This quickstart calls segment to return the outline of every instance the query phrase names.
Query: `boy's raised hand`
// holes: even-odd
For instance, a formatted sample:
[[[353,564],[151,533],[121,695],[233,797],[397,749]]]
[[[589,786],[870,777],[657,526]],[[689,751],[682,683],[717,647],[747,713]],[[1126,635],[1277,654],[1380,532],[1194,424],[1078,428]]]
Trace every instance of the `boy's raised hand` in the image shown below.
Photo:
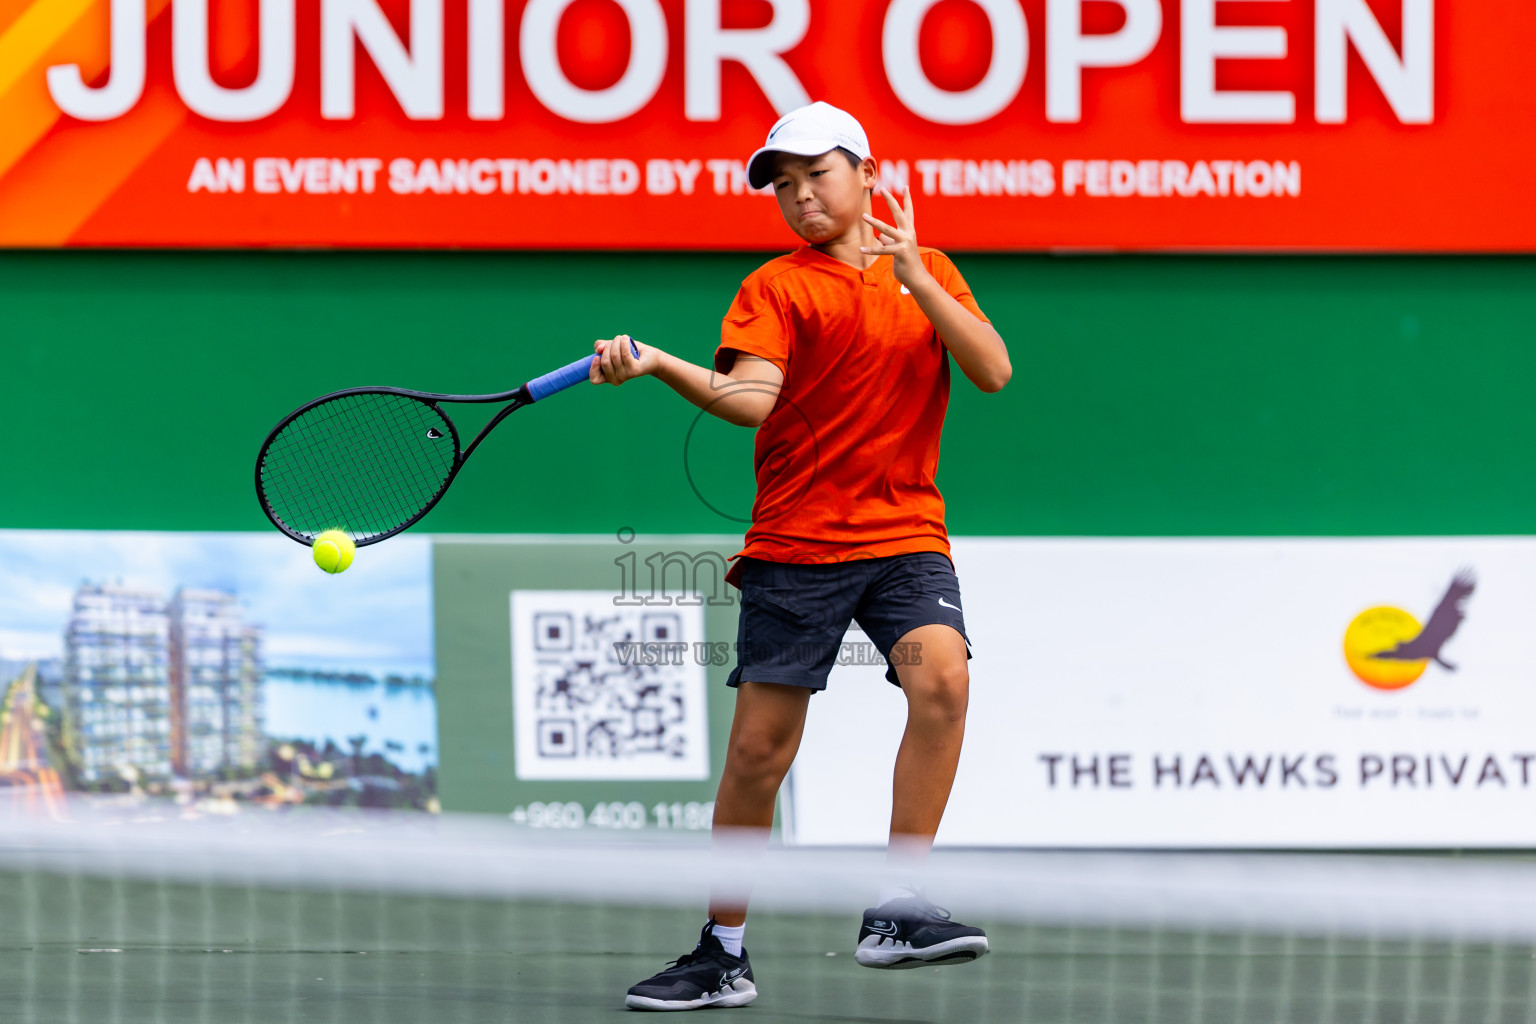
[[[891,255],[893,259],[893,272],[898,281],[910,288],[926,271],[922,263],[916,236],[911,188],[906,190],[904,203],[898,204],[890,190],[882,187],[881,192],[896,222],[894,227],[867,213],[862,216],[879,232],[879,246],[859,248],[862,253],[877,255]]]
[[[594,360],[590,372],[590,381],[595,384],[606,383],[618,385],[629,379],[654,373],[660,364],[661,354],[659,350],[636,342],[627,335],[620,335],[612,339],[601,339],[594,342],[594,350],[598,358]]]

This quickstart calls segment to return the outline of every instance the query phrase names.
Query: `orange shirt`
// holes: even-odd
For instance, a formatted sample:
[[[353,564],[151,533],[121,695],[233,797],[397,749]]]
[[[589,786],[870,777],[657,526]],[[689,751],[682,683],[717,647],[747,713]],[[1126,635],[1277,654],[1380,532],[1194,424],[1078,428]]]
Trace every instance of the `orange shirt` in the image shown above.
[[[744,281],[724,321],[714,366],[729,373],[738,351],[773,361],[786,375],[775,408],[756,432],[754,459],[757,493],[742,555],[775,562],[832,562],[928,551],[949,554],[943,500],[935,481],[950,375],[947,350],[916,301],[894,277],[892,259],[882,258],[863,272],[808,246],[765,264]],[[958,270],[942,252],[922,248],[922,260],[935,279],[973,314],[985,319]],[[737,583],[739,561],[727,577]]]

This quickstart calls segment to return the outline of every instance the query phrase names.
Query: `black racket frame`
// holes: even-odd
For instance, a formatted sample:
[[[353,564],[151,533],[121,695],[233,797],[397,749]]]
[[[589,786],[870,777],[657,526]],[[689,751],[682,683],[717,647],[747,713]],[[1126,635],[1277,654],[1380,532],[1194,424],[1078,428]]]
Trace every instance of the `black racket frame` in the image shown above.
[[[313,540],[298,533],[281,521],[272,509],[262,485],[262,467],[271,444],[294,419],[315,408],[348,396],[376,394],[401,396],[420,401],[432,408],[447,424],[451,433],[455,454],[452,467],[438,490],[421,510],[404,523],[385,533],[357,542],[355,546],[362,547],[383,541],[411,527],[432,510],[446,492],[465,462],[489,433],[511,413],[535,401],[525,384],[511,391],[485,395],[451,395],[380,386],[350,388],[324,395],[301,406],[282,419],[268,434],[261,447],[255,464],[254,479],[258,499],[266,516],[281,533],[302,544],[313,547]],[[499,402],[510,402],[483,427],[466,448],[460,449],[460,435],[451,417],[438,403],[490,404]]]

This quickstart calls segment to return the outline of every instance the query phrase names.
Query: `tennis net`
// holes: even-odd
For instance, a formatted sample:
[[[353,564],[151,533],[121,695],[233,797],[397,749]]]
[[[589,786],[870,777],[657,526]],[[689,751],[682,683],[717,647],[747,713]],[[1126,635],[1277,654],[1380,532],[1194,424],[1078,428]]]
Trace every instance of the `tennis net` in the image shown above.
[[[702,922],[704,900],[723,859],[706,842],[540,834],[495,820],[414,814],[260,813],[186,821],[174,808],[69,812],[69,821],[14,819],[0,833],[0,1019],[30,1022],[430,1021],[592,1021],[622,1012],[624,990],[690,947]],[[749,1012],[753,1021],[1268,1022],[1536,1023],[1536,859],[1506,856],[1112,853],[940,850],[924,877],[931,897],[992,935],[992,955],[957,970],[878,972],[857,967],[851,955],[860,917],[883,865],[876,851],[773,848],[750,861],[755,903],[747,938],[761,996]]]

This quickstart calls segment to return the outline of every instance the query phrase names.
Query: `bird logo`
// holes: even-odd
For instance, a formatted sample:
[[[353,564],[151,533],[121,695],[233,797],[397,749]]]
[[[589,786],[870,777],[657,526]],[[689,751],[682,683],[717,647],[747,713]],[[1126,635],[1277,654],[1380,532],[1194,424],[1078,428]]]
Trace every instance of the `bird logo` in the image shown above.
[[[1346,629],[1343,646],[1345,659],[1350,668],[1363,683],[1380,690],[1397,690],[1405,688],[1420,678],[1431,661],[1448,671],[1456,671],[1457,667],[1442,656],[1443,647],[1453,637],[1465,616],[1465,604],[1475,589],[1476,579],[1470,568],[1457,572],[1424,626],[1407,610],[1390,606],[1375,607],[1359,613]]]

